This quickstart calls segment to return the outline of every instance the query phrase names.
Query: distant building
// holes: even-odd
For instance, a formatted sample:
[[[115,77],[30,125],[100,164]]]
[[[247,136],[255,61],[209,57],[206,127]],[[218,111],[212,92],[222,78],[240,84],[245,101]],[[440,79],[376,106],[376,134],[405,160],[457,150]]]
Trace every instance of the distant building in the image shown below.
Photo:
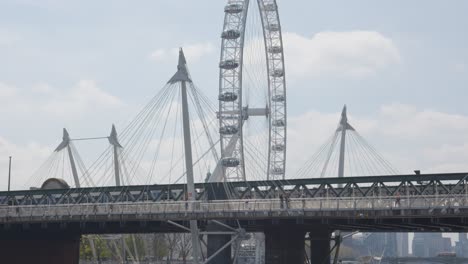
[[[417,257],[435,257],[438,253],[445,252],[452,252],[451,239],[442,237],[442,233],[415,233],[414,236],[412,246],[413,251],[413,255]]]
[[[408,257],[409,255],[409,248],[408,233],[396,233],[396,249],[397,257]]]
[[[397,233],[364,233],[362,240],[362,249],[360,250],[361,254],[367,255],[370,254],[374,256],[394,257],[398,257],[398,250]]]
[[[459,240],[460,241],[456,242],[455,249],[457,256],[462,257],[468,257],[468,243],[467,234],[465,233],[459,233]]]
[[[415,233],[414,236],[412,243],[412,252],[413,256],[418,257],[425,257],[429,255],[428,249],[426,248],[426,244],[424,240],[424,234],[419,233]]]

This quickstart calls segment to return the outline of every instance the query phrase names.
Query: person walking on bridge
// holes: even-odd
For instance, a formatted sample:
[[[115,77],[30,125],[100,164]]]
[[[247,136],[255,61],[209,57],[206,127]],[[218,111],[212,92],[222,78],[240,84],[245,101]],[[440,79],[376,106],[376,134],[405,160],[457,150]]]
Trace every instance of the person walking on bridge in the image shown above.
[[[401,202],[400,204],[401,200],[400,193],[397,191],[395,195],[396,199],[395,197],[395,207],[399,207],[401,206]]]
[[[284,209],[284,198],[283,194],[281,194],[279,195],[280,203],[280,208],[283,209]]]
[[[287,194],[285,196],[285,201],[286,209],[290,209],[290,196],[291,195]]]

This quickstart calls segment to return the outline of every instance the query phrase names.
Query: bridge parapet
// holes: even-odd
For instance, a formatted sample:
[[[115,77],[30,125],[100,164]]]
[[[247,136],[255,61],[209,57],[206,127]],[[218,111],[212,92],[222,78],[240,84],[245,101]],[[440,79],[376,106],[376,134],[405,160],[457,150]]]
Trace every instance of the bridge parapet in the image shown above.
[[[282,202],[278,199],[260,199],[238,200],[204,201],[138,202],[105,203],[99,204],[87,203],[77,204],[37,205],[32,206],[26,205],[4,206],[0,208],[0,224],[15,223],[56,222],[79,221],[123,221],[128,220],[155,221],[180,220],[239,219],[292,218],[302,217],[309,218],[381,218],[395,217],[419,218],[439,216],[450,217],[468,216],[468,201],[466,195],[453,195],[449,197],[431,196],[425,196],[402,198],[398,203],[394,197],[368,197],[346,198],[294,198]]]

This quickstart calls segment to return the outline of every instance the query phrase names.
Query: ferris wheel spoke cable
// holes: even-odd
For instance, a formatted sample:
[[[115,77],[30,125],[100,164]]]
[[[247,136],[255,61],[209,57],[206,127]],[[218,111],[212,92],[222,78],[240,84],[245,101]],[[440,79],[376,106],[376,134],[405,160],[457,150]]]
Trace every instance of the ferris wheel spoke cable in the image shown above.
[[[264,174],[261,172],[267,172],[263,170],[266,168],[266,164],[264,161],[260,161],[260,158],[263,158],[261,153],[252,146],[253,147],[247,148],[246,147],[246,152],[250,153],[253,159],[252,160],[249,167],[252,172],[255,172],[258,178],[255,178],[255,180],[265,180],[265,177],[258,176]],[[245,142],[245,145],[247,146],[251,145],[247,142]]]
[[[246,63],[244,64],[245,70],[250,80],[252,85],[249,90],[249,92],[255,93],[255,97],[259,98],[263,97],[263,94],[259,94],[260,91],[265,90],[264,84],[264,80],[268,77],[265,72],[266,72],[262,66],[266,66],[266,61],[264,57],[262,61],[262,56],[264,52],[264,46],[261,41],[263,38],[263,32],[260,30],[262,27],[258,13],[259,10],[251,10],[250,15],[247,19],[249,26],[247,26],[247,35],[246,41],[248,44],[245,56],[247,57]]]
[[[267,164],[266,162],[267,158],[265,154],[255,146],[259,146],[256,144],[252,144],[249,139],[248,140],[247,137],[245,142],[248,148],[249,147],[252,151],[253,154],[254,152],[257,156],[256,160],[255,158],[254,160],[260,169],[262,170],[267,168]],[[264,178],[262,179],[258,179],[261,180],[265,180]],[[260,157],[260,159],[257,158]]]

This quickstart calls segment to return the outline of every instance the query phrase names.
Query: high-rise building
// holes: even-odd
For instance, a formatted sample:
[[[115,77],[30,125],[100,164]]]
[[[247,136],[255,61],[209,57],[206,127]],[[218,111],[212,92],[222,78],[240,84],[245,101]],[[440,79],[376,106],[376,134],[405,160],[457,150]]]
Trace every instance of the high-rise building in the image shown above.
[[[442,233],[415,233],[413,240],[412,247],[413,251],[413,255],[419,257],[432,257],[437,256],[438,253],[445,252],[452,252],[451,239],[442,237]]]
[[[462,257],[468,257],[468,243],[467,234],[465,233],[459,233],[459,240],[460,241],[456,242],[455,249],[457,256]]]
[[[409,255],[408,238],[408,233],[396,233],[396,252],[397,257],[406,257]]]
[[[429,255],[428,250],[426,247],[426,245],[423,234],[421,233],[415,233],[413,238],[412,245],[412,252],[413,256],[418,257],[425,257]]]
[[[370,233],[363,242],[363,246],[367,249],[368,254],[375,256],[396,257],[398,256],[397,239],[396,233]]]

